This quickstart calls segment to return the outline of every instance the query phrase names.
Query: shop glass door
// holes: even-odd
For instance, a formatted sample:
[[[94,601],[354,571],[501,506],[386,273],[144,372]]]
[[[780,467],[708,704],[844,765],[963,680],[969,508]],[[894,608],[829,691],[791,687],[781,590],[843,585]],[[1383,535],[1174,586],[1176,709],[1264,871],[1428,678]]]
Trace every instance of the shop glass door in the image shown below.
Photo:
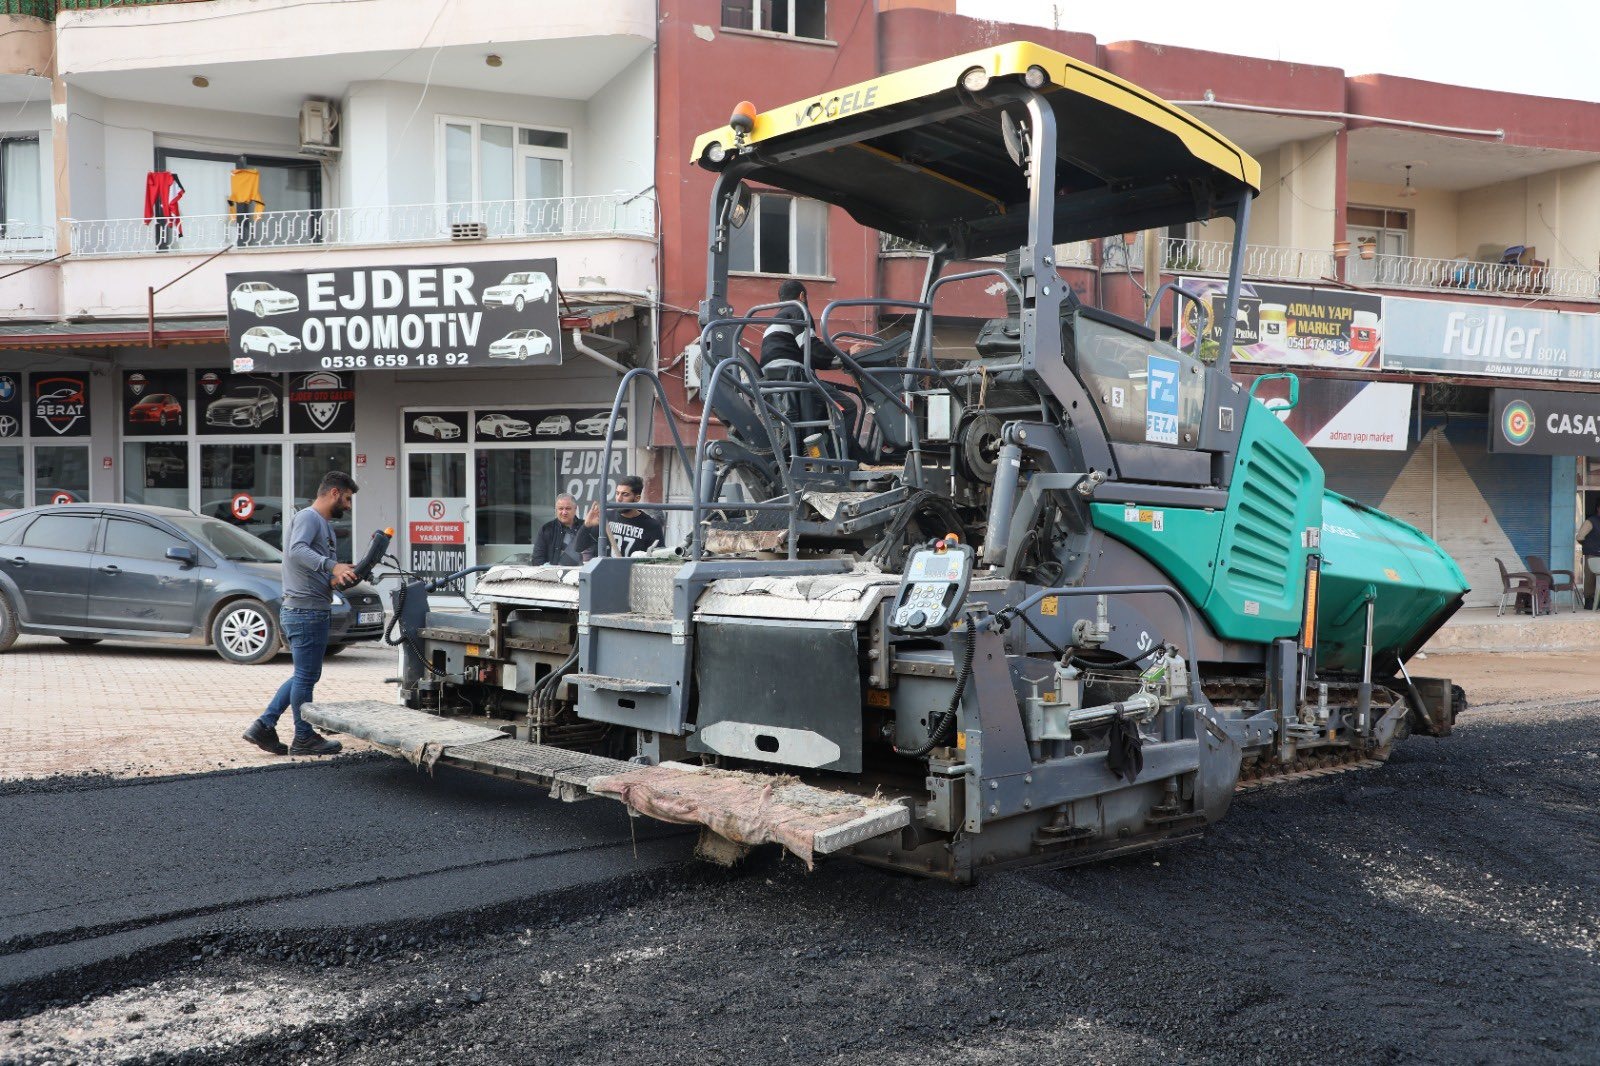
[[[469,526],[471,521],[471,501],[468,494],[466,449],[448,450],[413,451],[406,455],[407,471],[405,514],[406,522],[407,567],[413,574],[429,579],[445,576],[468,565]],[[451,590],[459,594],[466,590],[456,587]]]
[[[293,464],[292,513],[309,506],[315,500],[322,476],[331,471],[351,472],[352,448],[350,443],[295,443]],[[332,523],[336,538],[336,552],[338,561],[348,563],[353,561],[353,536],[360,527],[355,521],[355,515],[360,507],[360,496],[358,492],[353,504],[352,512],[344,518]],[[361,551],[367,549],[364,537]]]
[[[535,518],[534,474],[536,455],[533,448],[479,448],[474,455],[476,478],[473,520],[474,565],[531,562],[533,542],[536,531]]]
[[[189,450],[187,442],[130,442],[124,442],[123,467],[123,501],[128,503],[154,505],[186,509],[190,506],[190,487]]]
[[[86,445],[34,446],[34,504],[85,502],[90,499],[89,473],[89,450]]]
[[[282,550],[287,516],[283,497],[284,477],[282,446],[277,444],[242,443],[200,444],[200,513],[235,525]]]

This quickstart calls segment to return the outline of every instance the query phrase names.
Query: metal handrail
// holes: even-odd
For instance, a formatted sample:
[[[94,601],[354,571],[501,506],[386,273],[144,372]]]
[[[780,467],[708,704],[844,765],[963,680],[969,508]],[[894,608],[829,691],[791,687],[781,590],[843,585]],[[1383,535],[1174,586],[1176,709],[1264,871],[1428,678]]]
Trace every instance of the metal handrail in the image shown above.
[[[626,399],[629,386],[637,376],[650,379],[663,410],[670,412],[667,396],[656,371],[645,366],[628,369],[620,381],[615,395],[607,430],[602,462],[599,523],[596,548],[597,556],[608,555],[609,537],[606,525],[607,513],[605,485],[610,473],[616,423]],[[688,464],[688,457],[676,425],[669,417],[668,424],[680,462],[692,481],[693,471]],[[672,504],[655,505],[675,509]]]
[[[692,477],[694,538],[693,558],[698,562],[703,556],[703,539],[700,535],[704,511],[701,482],[712,401],[723,373],[731,366],[746,376],[748,385],[735,381],[730,382],[732,387],[744,390],[754,401],[756,412],[768,436],[774,462],[778,468],[788,500],[789,519],[788,556],[791,560],[797,558],[798,538],[797,521],[799,500],[788,464],[781,461],[776,428],[769,417],[768,405],[760,392],[760,372],[753,360],[734,345],[732,351],[714,367],[705,392],[706,400],[702,405],[695,455],[696,468]],[[738,503],[719,505],[731,509],[760,510],[776,510],[766,501],[762,501],[766,506]],[[701,351],[707,350],[706,343],[709,331],[724,321],[712,320],[701,333]]]
[[[1466,291],[1478,295],[1523,298],[1534,296],[1591,301],[1600,300],[1600,273],[1585,270],[1509,263],[1490,263],[1461,259],[1447,259],[1378,254],[1372,261],[1374,277],[1365,283],[1373,287],[1452,292]]]

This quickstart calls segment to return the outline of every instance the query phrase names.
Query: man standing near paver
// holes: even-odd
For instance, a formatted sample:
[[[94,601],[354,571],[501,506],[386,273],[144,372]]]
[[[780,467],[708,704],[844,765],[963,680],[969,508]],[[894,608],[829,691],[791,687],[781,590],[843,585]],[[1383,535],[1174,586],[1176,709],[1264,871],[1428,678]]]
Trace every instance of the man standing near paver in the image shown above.
[[[353,566],[336,561],[336,539],[331,523],[346,516],[358,487],[346,472],[330,471],[322,478],[314,504],[294,515],[282,562],[283,596],[279,622],[293,657],[294,673],[277,691],[265,712],[244,731],[243,738],[274,755],[331,755],[343,750],[340,743],[321,736],[301,718],[301,706],[312,700],[315,685],[321,674],[329,637],[333,590],[355,584],[359,578]],[[285,709],[292,709],[295,731],[293,745],[285,747],[277,737],[276,724]]]

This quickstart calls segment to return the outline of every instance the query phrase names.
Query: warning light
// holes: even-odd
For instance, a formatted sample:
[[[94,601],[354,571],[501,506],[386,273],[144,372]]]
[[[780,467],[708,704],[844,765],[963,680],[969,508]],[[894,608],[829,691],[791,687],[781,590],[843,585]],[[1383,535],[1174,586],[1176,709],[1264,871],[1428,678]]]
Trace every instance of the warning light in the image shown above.
[[[960,537],[958,534],[951,532],[946,534],[944,539],[946,543],[952,546],[959,544],[961,542]]]
[[[389,527],[384,530],[384,534],[392,538],[394,536],[395,530],[391,527]]]
[[[753,130],[757,113],[755,105],[747,100],[738,103],[735,107],[729,121],[730,126],[740,138],[748,136]]]

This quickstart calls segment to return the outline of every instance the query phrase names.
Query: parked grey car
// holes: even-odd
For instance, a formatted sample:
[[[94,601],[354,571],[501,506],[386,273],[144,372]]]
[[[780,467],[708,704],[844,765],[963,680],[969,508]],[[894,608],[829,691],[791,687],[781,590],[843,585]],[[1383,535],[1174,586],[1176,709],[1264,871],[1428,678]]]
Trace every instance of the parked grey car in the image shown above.
[[[88,646],[109,638],[212,645],[223,658],[240,663],[267,662],[280,651],[281,556],[277,549],[233,525],[186,510],[121,504],[69,504],[31,508],[0,515],[0,652],[11,646],[19,633],[55,636],[72,645]],[[364,583],[335,593],[329,650],[332,654],[352,643],[380,639],[385,624],[381,600],[374,586]]]

